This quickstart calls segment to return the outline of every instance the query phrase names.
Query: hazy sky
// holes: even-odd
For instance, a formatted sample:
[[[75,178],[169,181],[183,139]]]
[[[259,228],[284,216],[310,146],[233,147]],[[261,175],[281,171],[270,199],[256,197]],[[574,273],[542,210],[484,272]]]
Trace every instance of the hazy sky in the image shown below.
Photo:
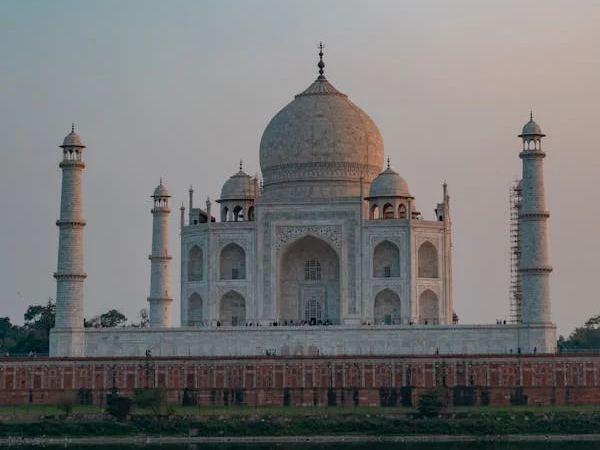
[[[597,282],[600,270],[600,210],[598,204],[600,89],[600,1],[324,1],[49,1],[3,0],[0,4],[0,306],[0,313],[21,322],[26,305],[54,296],[60,185],[60,144],[73,121],[88,147],[84,153],[85,268],[85,310],[87,318],[115,306],[132,319],[148,302],[151,233],[150,196],[161,175],[173,197],[171,239],[174,316],[179,323],[179,265],[178,208],[191,183],[201,199],[218,197],[222,183],[235,172],[241,158],[248,173],[258,173],[258,147],[262,132],[272,116],[314,80],[318,40],[326,44],[326,74],[329,80],[371,115],[380,128],[394,168],[406,178],[420,210],[429,218],[441,196],[441,182],[449,180],[454,234],[454,306],[463,323],[492,322],[508,314],[508,187],[520,171],[518,134],[531,109],[547,136],[544,142],[546,187],[550,216],[551,277],[553,316],[563,334],[600,310]]]

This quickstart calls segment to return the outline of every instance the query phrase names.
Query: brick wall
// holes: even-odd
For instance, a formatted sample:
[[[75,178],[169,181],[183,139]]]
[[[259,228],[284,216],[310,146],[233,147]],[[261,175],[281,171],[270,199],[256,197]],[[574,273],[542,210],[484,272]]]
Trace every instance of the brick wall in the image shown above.
[[[101,406],[114,385],[121,395],[132,395],[135,389],[150,387],[166,388],[170,402],[206,405],[230,405],[237,404],[260,405],[414,405],[422,391],[439,387],[453,404],[571,404],[600,403],[600,354],[562,354],[558,355],[497,356],[371,357],[264,357],[228,358],[0,358],[0,404],[52,403],[66,391],[70,391]]]

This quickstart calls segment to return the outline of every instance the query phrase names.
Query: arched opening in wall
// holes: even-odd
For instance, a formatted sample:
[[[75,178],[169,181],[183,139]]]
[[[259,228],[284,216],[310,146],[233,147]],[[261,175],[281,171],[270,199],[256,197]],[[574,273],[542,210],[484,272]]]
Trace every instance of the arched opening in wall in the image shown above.
[[[393,219],[394,217],[394,207],[390,204],[388,203],[384,205],[383,210],[383,219]]]
[[[420,295],[419,300],[419,316],[421,324],[439,324],[439,303],[437,295],[431,290],[427,289]]]
[[[243,221],[244,219],[243,209],[241,205],[240,207],[239,205],[235,207],[233,211],[234,221]]]
[[[201,297],[198,293],[193,293],[188,300],[188,326],[203,326],[203,301]]]
[[[230,243],[222,249],[220,257],[220,280],[227,280],[246,279],[246,255],[244,249],[235,243]]]
[[[436,247],[431,242],[427,241],[420,246],[418,252],[418,276],[422,278],[438,278],[438,256]]]
[[[248,210],[248,221],[254,221],[254,208],[252,205]]]
[[[376,204],[372,206],[370,216],[371,219],[379,219],[380,217],[380,213],[378,205],[376,205]]]
[[[188,264],[188,281],[198,281],[202,280],[203,276],[203,253],[200,247],[194,245],[191,249],[189,253]]]
[[[225,205],[222,209],[222,222],[227,222],[229,219],[228,215],[229,213],[229,208],[226,206]]]
[[[379,243],[375,248],[373,254],[373,278],[381,278],[400,277],[400,253],[397,245],[387,240],[386,240]]]
[[[405,205],[401,203],[398,209],[398,217],[401,219],[406,219],[407,215],[407,210]]]
[[[220,324],[224,326],[243,326],[246,322],[246,306],[244,297],[235,291],[230,291],[222,297],[220,304],[220,312],[219,316]]]
[[[379,292],[375,298],[374,305],[374,320],[376,325],[384,325],[401,324],[401,304],[400,297],[393,291],[389,289],[384,289],[383,291]]]
[[[318,324],[319,322],[336,324],[340,322],[340,264],[337,252],[324,240],[311,236],[305,236],[291,243],[280,251],[278,259],[278,275],[277,307],[278,321],[282,323],[292,323],[296,324],[306,322],[310,324],[312,319]]]

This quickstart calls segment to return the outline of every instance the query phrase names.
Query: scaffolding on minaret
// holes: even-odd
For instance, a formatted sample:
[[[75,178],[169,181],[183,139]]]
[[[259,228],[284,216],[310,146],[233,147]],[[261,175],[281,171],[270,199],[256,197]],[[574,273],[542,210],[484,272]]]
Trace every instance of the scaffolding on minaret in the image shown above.
[[[509,318],[511,323],[522,323],[522,299],[521,278],[519,273],[520,255],[521,255],[520,244],[519,212],[522,200],[521,185],[520,180],[516,179],[511,184],[509,192],[509,228],[510,250],[510,285],[509,290],[510,312]]]

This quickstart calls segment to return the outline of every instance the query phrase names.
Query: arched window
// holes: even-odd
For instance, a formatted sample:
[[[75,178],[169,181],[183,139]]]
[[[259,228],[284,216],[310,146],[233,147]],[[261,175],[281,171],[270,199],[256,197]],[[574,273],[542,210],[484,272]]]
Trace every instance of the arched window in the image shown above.
[[[374,250],[373,257],[373,277],[379,278],[400,277],[400,259],[398,247],[392,242],[385,240],[377,245]]]
[[[374,305],[374,320],[376,325],[386,324],[384,325],[401,324],[401,302],[399,296],[393,291],[389,289],[385,289],[376,295]]]
[[[254,221],[254,208],[252,205],[248,210],[248,221]]]
[[[384,205],[383,210],[383,219],[394,219],[394,207],[390,204],[388,203]]]
[[[398,217],[401,219],[406,219],[407,215],[407,210],[405,205],[404,204],[400,204],[398,211]]]
[[[378,205],[373,205],[371,209],[370,219],[379,219],[380,217],[380,213]]]
[[[422,278],[438,278],[438,257],[437,250],[431,242],[427,241],[421,245],[418,251],[418,276]]]
[[[439,303],[437,295],[432,291],[428,289],[421,294],[419,298],[419,313],[420,323],[433,325],[434,324],[439,324]]]
[[[234,291],[230,291],[222,297],[220,305],[220,315],[219,315],[221,324],[227,326],[243,326],[246,321],[246,312],[245,299],[238,293]]]
[[[321,280],[321,265],[319,261],[315,259],[311,259],[306,261],[304,267],[305,276],[305,280],[310,280],[312,281],[317,280]]]
[[[237,244],[231,243],[226,245],[221,252],[220,259],[220,278],[223,280],[227,280],[246,279],[246,257],[244,249]]]
[[[312,297],[305,303],[304,314],[304,320],[310,323],[314,323],[317,322],[322,321],[323,316],[322,315],[322,308],[321,304],[316,297]]]
[[[203,276],[203,253],[201,249],[195,244],[191,249],[189,253],[188,266],[188,281],[198,281],[202,280]]]
[[[188,300],[188,326],[203,326],[203,301],[200,295],[196,293],[193,293]]]
[[[222,222],[227,222],[229,218],[228,216],[229,212],[229,211],[228,207],[224,206],[222,209],[222,219],[221,217]]]
[[[233,213],[234,217],[234,221],[243,221],[244,219],[243,208],[239,205],[234,208]]]

